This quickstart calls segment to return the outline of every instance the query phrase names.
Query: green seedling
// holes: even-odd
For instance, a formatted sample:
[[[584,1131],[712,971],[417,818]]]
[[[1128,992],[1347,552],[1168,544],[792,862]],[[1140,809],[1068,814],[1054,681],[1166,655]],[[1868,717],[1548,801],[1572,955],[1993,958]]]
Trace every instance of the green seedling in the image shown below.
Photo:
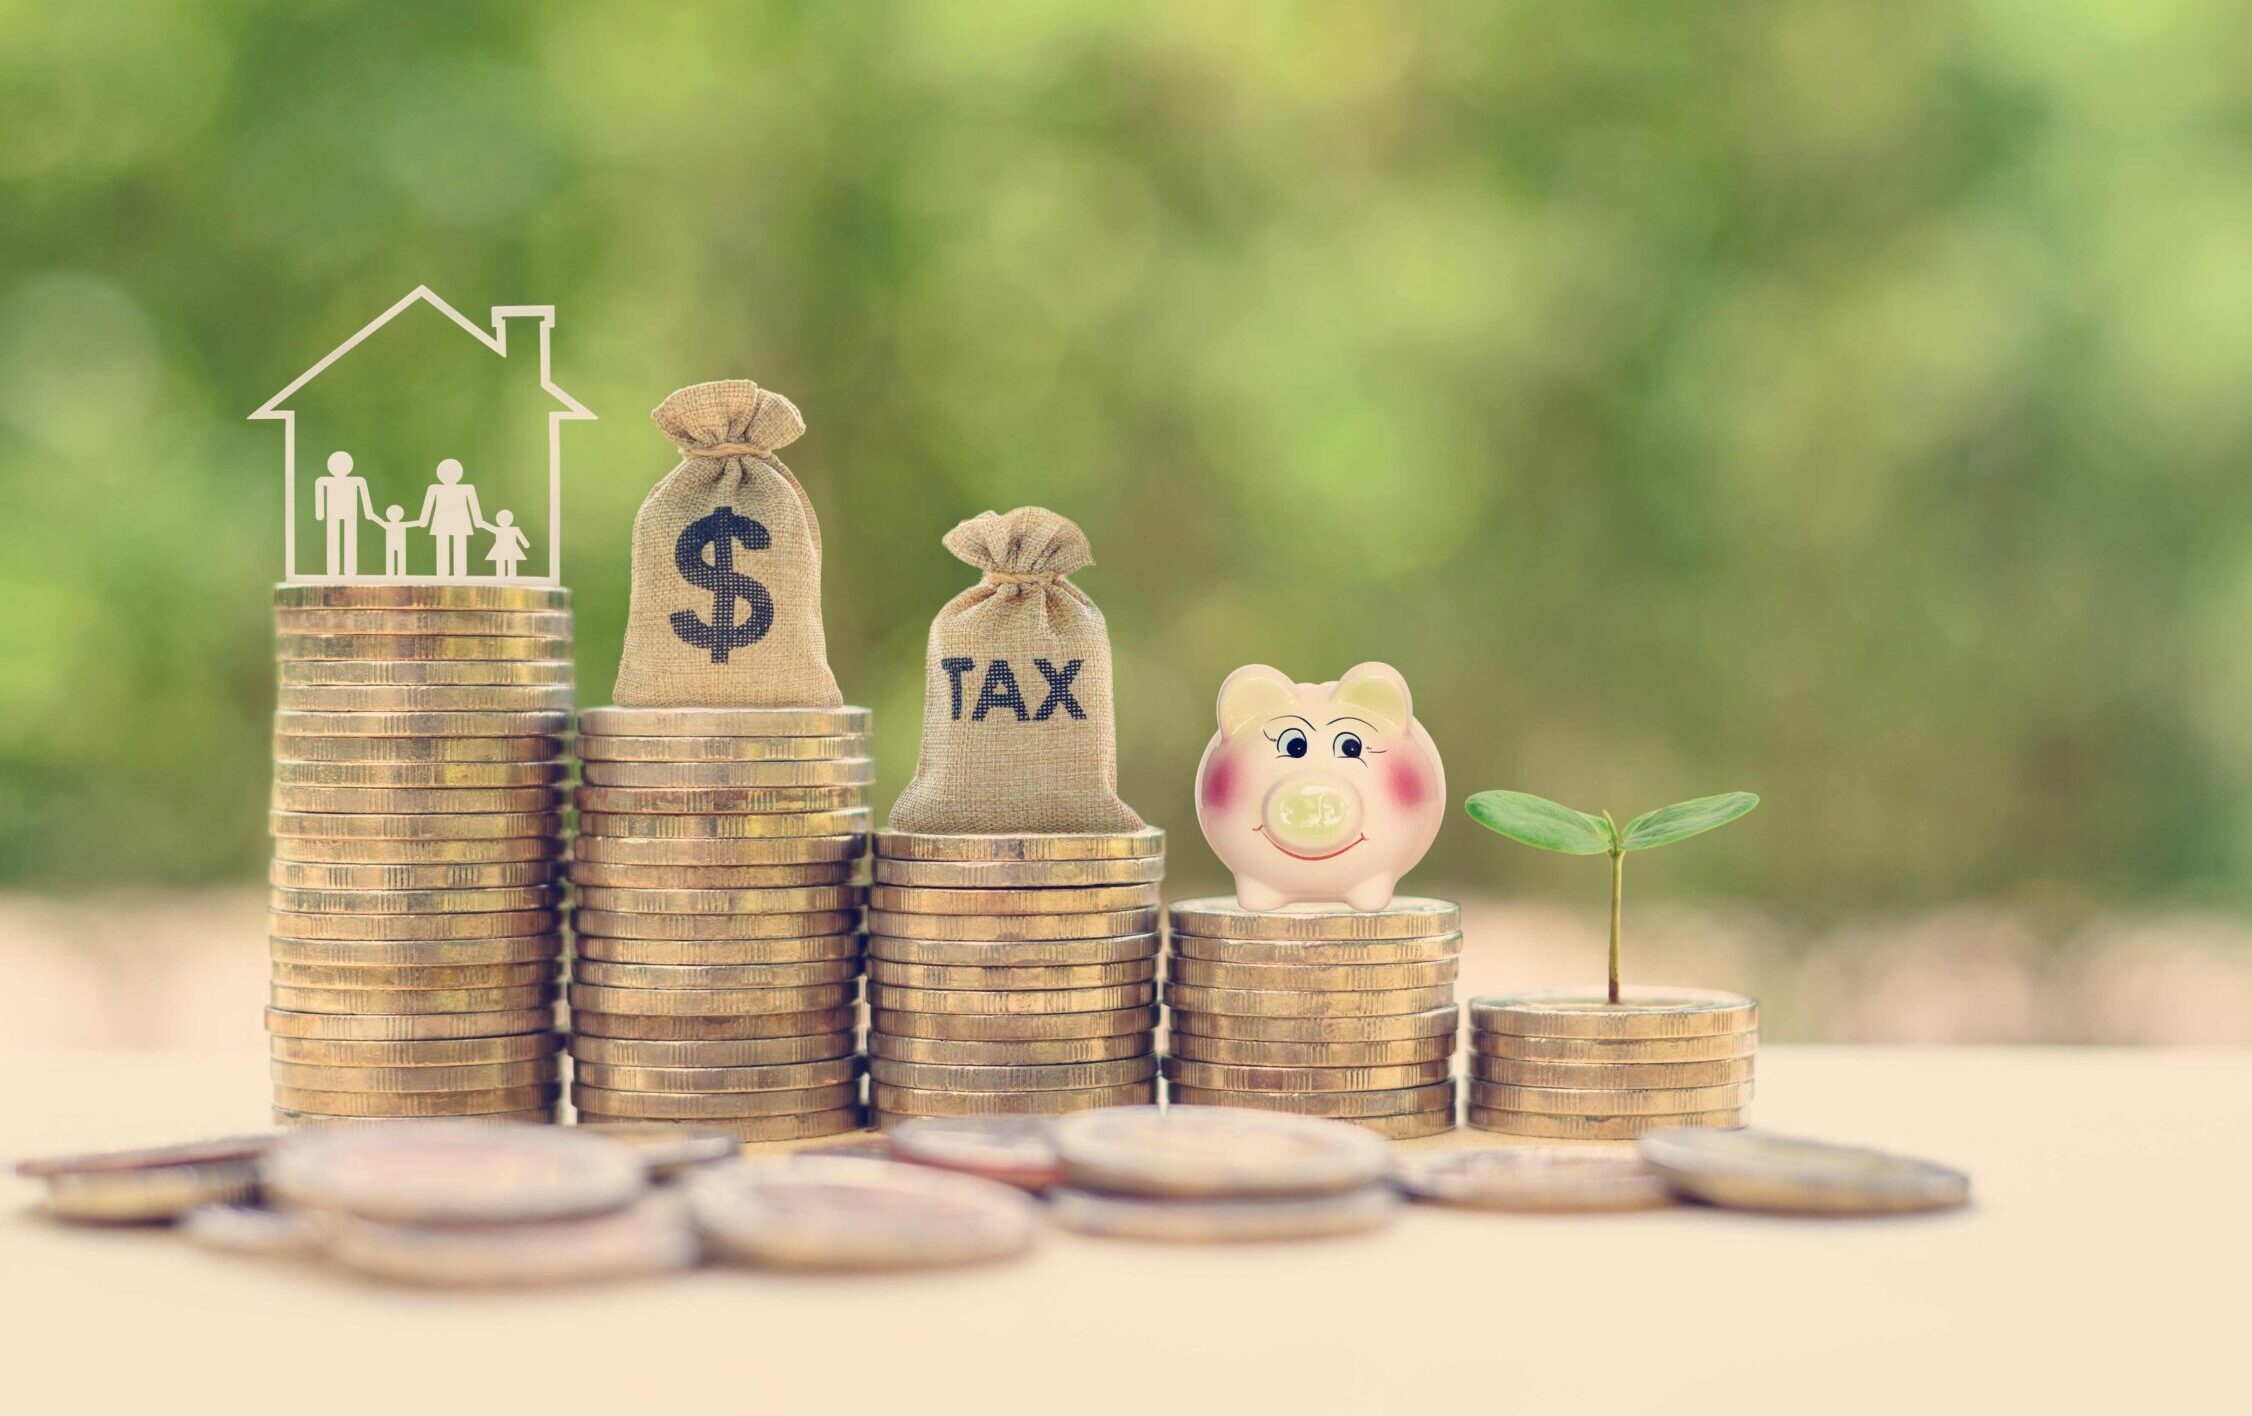
[[[1759,803],[1756,794],[1733,792],[1690,800],[1650,811],[1620,828],[1607,811],[1593,816],[1528,793],[1493,789],[1474,794],[1466,801],[1467,814],[1484,826],[1519,843],[1570,855],[1609,854],[1611,864],[1609,959],[1609,1002],[1620,1002],[1620,948],[1624,855],[1698,835],[1745,815]]]

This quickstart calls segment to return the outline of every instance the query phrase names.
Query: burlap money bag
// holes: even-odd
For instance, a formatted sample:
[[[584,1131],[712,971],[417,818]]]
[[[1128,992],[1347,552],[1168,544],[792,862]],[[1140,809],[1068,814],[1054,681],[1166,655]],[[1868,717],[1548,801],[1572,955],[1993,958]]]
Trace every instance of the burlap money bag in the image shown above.
[[[1093,602],[1065,577],[1093,563],[1089,545],[1077,524],[1046,509],[1028,506],[1002,515],[988,512],[961,523],[943,539],[948,550],[983,573],[980,582],[951,599],[934,618],[928,641],[923,732],[916,774],[890,815],[892,830],[930,833],[1057,833],[1140,830],[1144,823],[1117,795],[1111,661],[1105,620]]]
[[[613,698],[623,706],[837,706],[843,701],[827,659],[820,601],[821,544],[818,522],[805,490],[775,453],[806,431],[800,411],[785,397],[743,379],[684,387],[666,398],[651,414],[656,425],[677,445],[684,458],[646,497],[634,522],[630,614]]]

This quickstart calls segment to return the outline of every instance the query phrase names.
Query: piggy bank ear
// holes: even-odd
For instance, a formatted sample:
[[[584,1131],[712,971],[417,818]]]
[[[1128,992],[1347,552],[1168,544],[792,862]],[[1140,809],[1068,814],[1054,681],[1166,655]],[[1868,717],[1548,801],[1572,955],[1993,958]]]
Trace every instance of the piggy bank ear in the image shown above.
[[[1353,666],[1339,681],[1334,697],[1336,703],[1349,706],[1374,721],[1384,730],[1397,731],[1412,718],[1411,696],[1403,677],[1387,663],[1368,662]]]
[[[1218,725],[1223,736],[1232,738],[1246,725],[1260,721],[1287,708],[1297,700],[1296,685],[1289,677],[1271,666],[1256,664],[1241,667],[1230,674],[1220,688],[1217,705]]]

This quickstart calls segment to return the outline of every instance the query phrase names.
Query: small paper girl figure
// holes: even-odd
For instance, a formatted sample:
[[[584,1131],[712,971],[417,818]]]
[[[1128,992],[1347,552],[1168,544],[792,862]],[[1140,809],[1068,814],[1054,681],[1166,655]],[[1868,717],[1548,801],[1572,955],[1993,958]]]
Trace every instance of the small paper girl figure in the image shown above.
[[[424,526],[423,520],[406,521],[402,505],[392,504],[387,508],[386,519],[380,523],[385,537],[385,574],[389,576],[403,576],[407,575],[407,530]]]
[[[495,577],[505,579],[516,577],[521,563],[528,550],[528,539],[522,529],[513,525],[513,512],[503,509],[496,514],[493,524],[487,528],[494,535],[494,543],[486,557],[495,564]]]

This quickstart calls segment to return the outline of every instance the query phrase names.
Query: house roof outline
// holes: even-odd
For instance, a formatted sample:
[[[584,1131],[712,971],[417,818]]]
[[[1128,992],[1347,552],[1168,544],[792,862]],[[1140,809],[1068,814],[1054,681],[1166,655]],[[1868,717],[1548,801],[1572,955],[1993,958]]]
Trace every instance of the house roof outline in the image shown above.
[[[497,305],[491,308],[492,330],[476,325],[426,285],[417,286],[299,375],[248,416],[252,420],[287,419],[293,412],[285,402],[339,359],[418,301],[425,302],[501,358],[509,358],[506,320],[538,315],[544,328],[552,328],[555,321],[554,305]],[[573,420],[592,420],[598,417],[553,382],[546,349],[543,345],[540,374],[542,389],[563,405],[566,411],[555,416]]]

